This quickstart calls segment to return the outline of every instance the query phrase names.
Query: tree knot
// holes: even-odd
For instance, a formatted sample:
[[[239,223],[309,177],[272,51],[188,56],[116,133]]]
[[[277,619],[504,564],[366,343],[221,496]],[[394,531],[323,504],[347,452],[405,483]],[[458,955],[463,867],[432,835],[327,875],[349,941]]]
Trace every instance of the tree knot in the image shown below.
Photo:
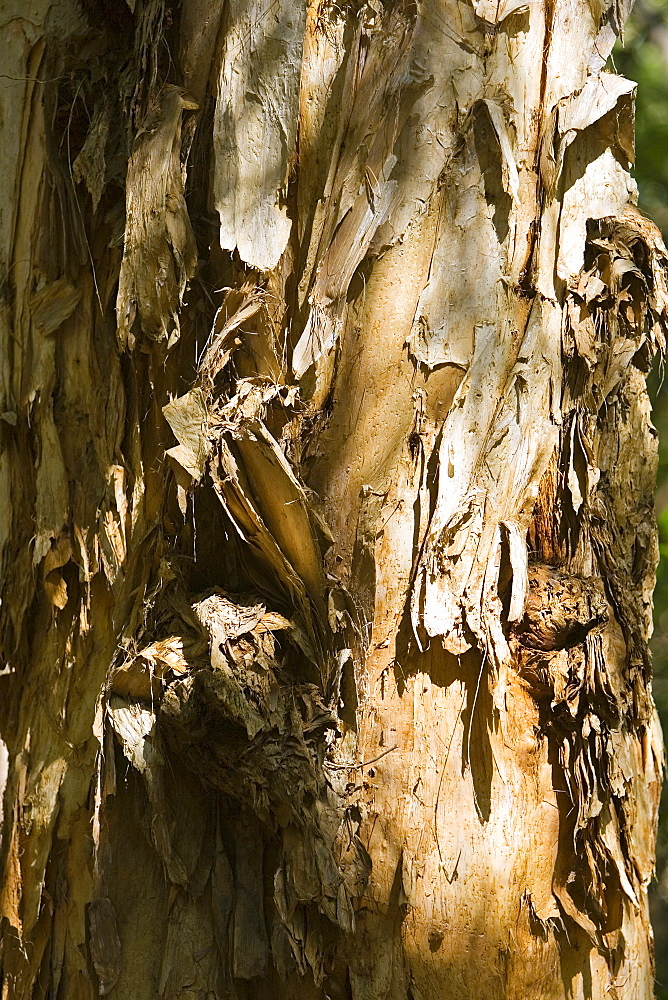
[[[545,651],[569,649],[584,642],[589,632],[606,624],[609,619],[607,602],[604,594],[602,582],[599,578],[585,578],[569,574],[548,565],[538,564],[529,568],[529,584],[523,617],[513,628],[513,635],[522,645],[530,649]]]

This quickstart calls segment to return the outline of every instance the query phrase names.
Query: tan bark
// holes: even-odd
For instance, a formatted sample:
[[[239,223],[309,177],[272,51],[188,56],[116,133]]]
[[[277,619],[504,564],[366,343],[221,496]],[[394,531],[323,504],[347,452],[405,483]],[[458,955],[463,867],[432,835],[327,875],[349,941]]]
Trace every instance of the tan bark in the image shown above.
[[[2,998],[315,997],[379,1000],[652,997],[654,964],[647,908],[663,751],[651,694],[648,640],[657,545],[652,507],[656,451],[643,375],[665,343],[668,256],[655,228],[633,208],[633,86],[603,68],[627,11],[618,5],[432,0],[364,3],[140,0],[110,5],[46,0],[2,12],[1,159],[7,197],[1,206],[0,413],[1,734],[8,758],[2,832]]]

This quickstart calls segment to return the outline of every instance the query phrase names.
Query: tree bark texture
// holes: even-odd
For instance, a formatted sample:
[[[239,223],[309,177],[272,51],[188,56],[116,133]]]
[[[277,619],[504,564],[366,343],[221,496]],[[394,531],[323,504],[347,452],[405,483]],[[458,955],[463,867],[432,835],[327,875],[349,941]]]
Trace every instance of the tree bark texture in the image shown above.
[[[80,0],[12,0],[2,9],[1,109],[0,492],[1,626],[0,730],[7,757],[2,836],[2,998],[259,998],[362,1000],[651,998],[654,986],[648,905],[663,751],[650,685],[651,596],[657,552],[652,498],[656,456],[644,375],[665,341],[668,257],[656,229],[633,208],[633,85],[603,68],[627,14],[626,0],[309,0]]]

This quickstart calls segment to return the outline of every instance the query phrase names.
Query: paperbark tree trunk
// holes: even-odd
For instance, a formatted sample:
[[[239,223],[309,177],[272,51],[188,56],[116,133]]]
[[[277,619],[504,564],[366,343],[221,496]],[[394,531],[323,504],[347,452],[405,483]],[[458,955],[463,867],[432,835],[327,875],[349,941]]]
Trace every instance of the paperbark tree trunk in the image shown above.
[[[651,692],[648,640],[657,549],[652,502],[656,454],[644,376],[665,339],[667,254],[655,228],[633,208],[633,85],[603,68],[626,15],[625,3],[272,0],[18,1],[2,13],[2,171],[0,347],[1,729],[7,760],[2,833],[2,998],[311,998],[371,1000],[652,997],[654,967],[647,907],[663,749]]]

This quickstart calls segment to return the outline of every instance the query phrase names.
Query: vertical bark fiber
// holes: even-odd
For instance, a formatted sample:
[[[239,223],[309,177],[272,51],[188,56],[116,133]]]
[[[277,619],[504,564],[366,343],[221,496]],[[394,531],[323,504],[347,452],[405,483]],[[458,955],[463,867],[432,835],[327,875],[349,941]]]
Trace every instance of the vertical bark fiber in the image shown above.
[[[257,998],[356,1000],[607,1000],[653,996],[653,953],[647,907],[663,751],[650,685],[649,632],[657,548],[652,501],[656,452],[644,377],[663,344],[668,315],[668,256],[655,228],[633,208],[633,85],[603,68],[628,11],[624,3],[516,0],[181,0],[37,0],[2,13],[1,166],[7,196],[0,208],[0,639],[0,732],[7,756],[2,836],[2,1000]]]

